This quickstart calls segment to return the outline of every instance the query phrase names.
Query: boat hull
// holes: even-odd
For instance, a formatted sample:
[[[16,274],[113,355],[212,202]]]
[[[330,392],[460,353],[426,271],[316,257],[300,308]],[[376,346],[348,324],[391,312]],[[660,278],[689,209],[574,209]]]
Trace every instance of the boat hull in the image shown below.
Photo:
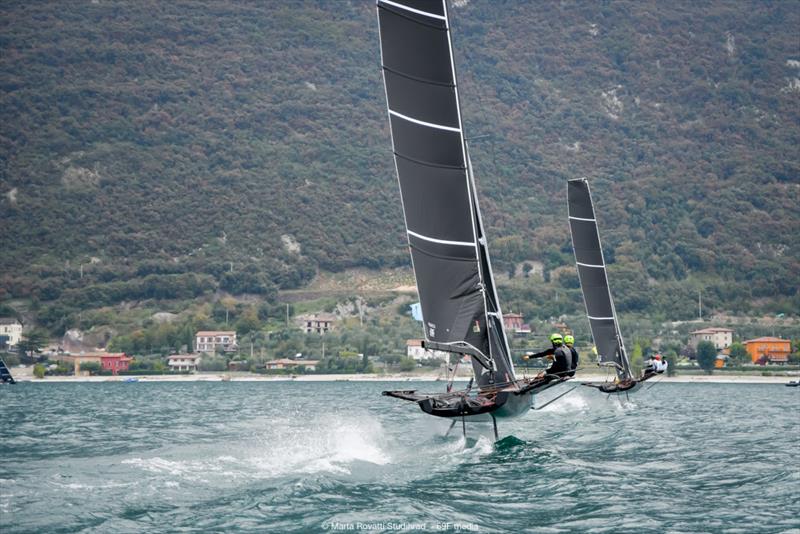
[[[490,404],[475,406],[466,401],[443,403],[431,398],[419,402],[420,408],[425,412],[434,416],[448,418],[463,418],[467,421],[474,422],[489,422],[494,419],[516,417],[524,414],[530,409],[533,403],[533,394],[529,392],[519,394],[507,392],[499,392],[496,400]]]
[[[533,407],[534,394],[566,381],[566,378],[556,380],[520,380],[510,386],[500,389],[485,389],[475,393],[464,391],[439,394],[419,394],[415,390],[395,391],[384,391],[383,395],[416,402],[424,412],[437,417],[463,419],[470,422],[490,422],[494,419],[513,418],[524,414]]]

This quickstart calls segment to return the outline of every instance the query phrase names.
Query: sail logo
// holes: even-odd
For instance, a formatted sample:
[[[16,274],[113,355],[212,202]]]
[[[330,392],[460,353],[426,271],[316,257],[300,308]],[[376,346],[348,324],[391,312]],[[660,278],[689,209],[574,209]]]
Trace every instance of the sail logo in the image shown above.
[[[428,334],[430,338],[435,337],[435,333],[436,325],[433,323],[428,322],[427,324],[428,328]]]
[[[479,333],[481,332],[481,328],[480,324],[478,320],[476,320],[474,325],[473,328],[473,332],[475,333]]]

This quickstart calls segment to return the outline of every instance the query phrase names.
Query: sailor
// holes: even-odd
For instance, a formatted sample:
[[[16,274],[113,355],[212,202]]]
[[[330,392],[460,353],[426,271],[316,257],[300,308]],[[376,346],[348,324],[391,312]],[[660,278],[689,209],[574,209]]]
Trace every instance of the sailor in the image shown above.
[[[557,347],[563,343],[563,339],[560,333],[554,333],[550,335],[549,339],[552,345],[551,347],[540,352],[532,354],[526,354],[522,356],[523,360],[546,357],[550,358],[554,353]]]
[[[571,369],[567,376],[574,377],[579,361],[579,355],[577,351],[574,347],[574,337],[571,335],[566,335],[563,339],[566,346],[571,352]]]
[[[643,371],[643,379],[649,378],[651,376],[658,373],[662,373],[666,370],[668,365],[666,361],[665,362],[660,354],[655,354],[648,361],[646,366]]]
[[[565,345],[562,344],[564,338],[557,340],[558,344],[555,348],[553,355],[549,358],[553,358],[553,362],[549,368],[545,370],[545,377],[548,381],[568,377],[572,371],[572,351]]]
[[[522,359],[541,357],[545,356],[553,362],[538,378],[543,378],[548,381],[569,376],[571,371],[572,353],[570,349],[563,344],[563,339],[562,335],[558,333],[554,333],[550,337],[552,348],[546,350],[532,355],[524,355]]]

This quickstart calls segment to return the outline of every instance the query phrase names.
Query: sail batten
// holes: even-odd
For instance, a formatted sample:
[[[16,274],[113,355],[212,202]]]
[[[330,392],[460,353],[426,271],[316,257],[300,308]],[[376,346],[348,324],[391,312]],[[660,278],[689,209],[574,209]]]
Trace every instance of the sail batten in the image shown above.
[[[389,113],[392,115],[414,123],[419,125],[442,130],[461,133],[461,129],[459,128],[440,124],[432,123],[413,118],[399,113],[389,108]]]
[[[622,337],[608,281],[606,266],[603,255],[594,207],[587,179],[568,180],[568,218],[578,273],[590,327],[600,363],[614,363],[619,379],[630,379],[632,374]]]
[[[381,0],[381,3],[387,5],[398,8],[417,14],[423,15],[441,20],[446,21],[446,17],[445,16],[418,9],[416,9],[410,6],[388,0]]]
[[[422,235],[407,229],[407,233],[412,236],[431,242],[435,243],[453,245],[461,246],[474,247],[476,243],[470,242],[449,241]]]
[[[409,246],[422,312],[425,340],[433,345],[469,348],[463,352],[473,354],[473,366],[479,387],[515,380],[493,279],[463,131],[447,9],[444,0],[377,0],[383,76],[394,156]]]

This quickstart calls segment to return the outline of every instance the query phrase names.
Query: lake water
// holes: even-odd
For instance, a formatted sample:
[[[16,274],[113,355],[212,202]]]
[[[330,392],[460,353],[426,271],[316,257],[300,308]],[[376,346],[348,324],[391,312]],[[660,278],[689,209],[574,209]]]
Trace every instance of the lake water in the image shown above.
[[[6,534],[22,532],[315,532],[330,531],[369,532],[654,532],[719,533],[800,532],[800,389],[774,385],[702,384],[657,384],[622,403],[581,387],[546,408],[500,424],[501,443],[493,443],[490,424],[470,424],[466,441],[458,431],[444,438],[449,422],[426,415],[416,405],[379,395],[386,388],[442,390],[442,383],[334,382],[230,382],[154,383],[102,383],[22,384],[0,388],[0,531]],[[539,406],[552,396],[549,391],[535,401]]]

